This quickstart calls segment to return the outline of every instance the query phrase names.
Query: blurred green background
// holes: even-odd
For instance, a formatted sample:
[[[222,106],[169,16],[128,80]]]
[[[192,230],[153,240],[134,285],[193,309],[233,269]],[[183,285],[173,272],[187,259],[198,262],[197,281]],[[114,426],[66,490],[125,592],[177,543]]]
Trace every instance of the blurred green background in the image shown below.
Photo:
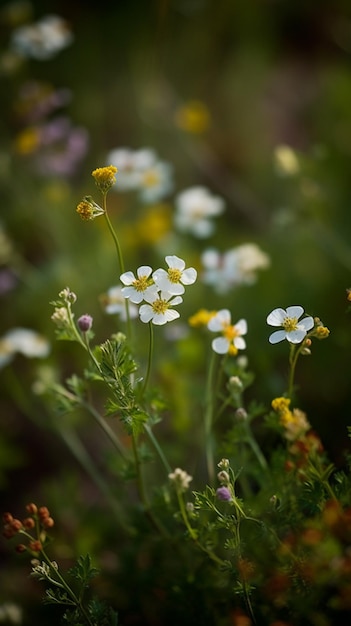
[[[20,355],[0,371],[0,486],[4,510],[13,510],[39,498],[55,509],[73,538],[83,516],[86,529],[79,534],[78,548],[95,548],[94,520],[87,521],[92,503],[100,501],[88,478],[56,431],[55,420],[46,404],[32,390],[37,377],[54,374],[61,380],[86,364],[76,345],[55,342],[51,302],[66,284],[78,294],[77,314],[92,313],[97,342],[123,327],[116,317],[105,315],[99,297],[118,282],[119,275],[112,242],[103,221],[82,222],[74,209],[84,195],[98,196],[91,175],[92,169],[105,165],[110,149],[153,147],[160,159],[173,165],[174,188],[157,210],[172,223],[176,193],[199,184],[225,200],[226,210],[216,221],[216,231],[207,241],[177,233],[163,240],[152,237],[143,221],[148,211],[135,194],[118,192],[118,183],[109,196],[110,214],[124,250],[126,269],[135,270],[139,264],[162,264],[165,254],[178,254],[201,272],[201,253],[210,246],[223,251],[247,242],[255,242],[271,259],[270,267],[259,273],[254,286],[241,285],[221,295],[198,281],[181,311],[183,322],[200,308],[230,308],[234,322],[243,316],[248,320],[247,354],[255,379],[247,397],[267,404],[286,389],[288,344],[269,345],[266,316],[272,309],[300,303],[308,314],[319,316],[331,332],[327,341],[313,343],[311,356],[301,359],[297,370],[298,406],[306,411],[313,428],[317,430],[334,463],[342,467],[348,443],[346,426],[350,423],[350,320],[346,290],[351,284],[350,208],[351,108],[351,6],[347,0],[296,2],[288,0],[160,0],[120,2],[107,5],[78,2],[46,2],[21,3],[32,22],[51,12],[66,18],[74,37],[72,43],[50,60],[27,59],[13,68],[4,59],[15,24],[4,2],[1,9],[0,143],[0,223],[6,240],[0,252],[4,279],[1,295],[0,336],[15,327],[31,328],[46,336],[53,346],[46,361],[29,360]],[[68,175],[43,175],[33,168],[32,154],[20,154],[16,140],[27,125],[19,113],[19,95],[25,82],[34,80],[57,89],[68,89],[72,97],[63,108],[73,125],[85,129],[90,139],[84,156]],[[163,351],[168,339],[161,330],[156,342],[158,374],[175,413],[166,427],[170,451],[176,465],[192,454],[193,437],[199,427],[192,395],[205,371],[206,351],[199,344],[203,339],[184,339]],[[110,450],[92,423],[79,414],[71,419],[99,466]],[[201,101],[207,116],[201,132],[180,127],[179,110],[193,101]],[[281,145],[292,148],[298,166],[279,165],[277,150]],[[137,328],[142,363],[146,359],[146,328]],[[10,584],[3,573],[1,583],[12,596],[18,579]],[[1,545],[1,557],[8,559],[8,546]]]

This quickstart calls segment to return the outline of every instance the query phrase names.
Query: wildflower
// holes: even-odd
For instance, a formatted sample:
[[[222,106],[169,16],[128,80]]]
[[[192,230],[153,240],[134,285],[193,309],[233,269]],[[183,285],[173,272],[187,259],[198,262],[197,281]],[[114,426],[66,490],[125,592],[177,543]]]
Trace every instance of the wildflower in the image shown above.
[[[153,269],[149,266],[140,266],[137,270],[137,277],[135,277],[134,273],[130,271],[124,272],[120,277],[121,282],[126,286],[122,288],[122,294],[125,298],[129,298],[131,302],[138,304],[149,297],[153,298],[157,296],[157,287],[151,275]]]
[[[253,285],[257,278],[257,271],[267,269],[270,264],[270,260],[267,254],[260,249],[255,243],[247,243],[228,250],[222,254],[215,249],[208,249],[204,251],[201,257],[201,261],[204,269],[202,276],[203,281],[207,284],[211,285],[218,293],[226,293],[231,289],[242,284]]]
[[[99,190],[105,195],[114,184],[115,184],[116,180],[115,174],[118,172],[117,167],[111,165],[109,166],[101,167],[93,170],[92,175]]]
[[[148,168],[139,172],[139,181],[140,199],[146,203],[154,203],[166,197],[173,190],[172,173],[172,168],[170,164],[162,161],[157,161]]]
[[[55,307],[54,312],[51,316],[51,320],[57,325],[57,327],[62,329],[67,327],[70,325],[70,321],[68,313],[66,307]]]
[[[224,501],[228,501],[232,500],[232,496],[231,492],[229,488],[224,485],[216,489],[216,495],[218,499]]]
[[[320,325],[316,327],[315,333],[317,338],[319,339],[323,339],[328,337],[330,333],[330,330],[326,327],[322,325]]]
[[[33,58],[39,60],[47,60],[53,57],[72,42],[73,36],[66,21],[57,15],[47,15],[39,21],[35,23],[19,27],[12,32],[11,47],[19,54],[24,57]]]
[[[194,283],[198,274],[194,268],[189,268],[185,269],[185,261],[174,255],[164,257],[169,268],[167,271],[161,268],[155,271],[152,276],[158,288],[163,291],[168,291],[169,294],[174,295],[179,295],[183,294],[185,290],[184,285],[189,285]]]
[[[224,200],[217,196],[213,196],[206,187],[196,186],[185,190],[178,194],[175,201],[176,209],[175,220],[175,224],[178,229],[183,232],[188,232],[199,238],[205,238],[210,236],[214,230],[212,219],[223,213],[225,207]]]
[[[190,317],[188,321],[190,326],[195,327],[195,328],[203,326],[207,326],[208,323],[210,319],[216,315],[217,311],[209,311],[206,309],[201,309],[196,313]]]
[[[118,189],[120,191],[127,191],[137,189],[139,184],[139,178],[136,166],[136,160],[135,153],[132,149],[122,147],[113,149],[108,153],[107,158],[108,162],[112,163],[118,167],[118,182],[119,180]]]
[[[182,491],[186,491],[189,487],[189,485],[192,480],[192,476],[191,476],[186,472],[180,468],[176,468],[173,472],[168,475],[169,479],[175,484],[176,488],[180,489]]]
[[[59,297],[67,303],[69,304],[73,304],[75,303],[77,299],[77,295],[73,292],[71,291],[69,287],[65,288],[59,292]]]
[[[221,470],[217,475],[218,480],[223,484],[224,483],[229,483],[230,478],[228,472],[224,470]]]
[[[84,314],[78,318],[77,323],[78,327],[82,333],[85,333],[92,329],[93,319],[89,314]]]
[[[230,463],[229,459],[224,458],[218,463],[218,467],[224,470],[227,470],[229,468],[230,464]]]
[[[286,412],[281,415],[280,422],[285,430],[284,434],[285,438],[289,441],[294,441],[299,438],[303,435],[310,430],[311,426],[307,419],[306,414],[299,409],[295,408],[292,412],[290,411]]]
[[[283,330],[276,331],[269,336],[269,341],[272,345],[285,339],[294,344],[301,343],[308,331],[312,329],[314,325],[314,320],[310,315],[300,321],[298,321],[304,312],[304,309],[300,306],[290,306],[285,310],[281,308],[274,309],[267,317],[267,323],[272,326],[282,326]]]
[[[195,134],[200,134],[204,132],[208,129],[210,122],[210,116],[207,106],[202,102],[197,100],[193,100],[188,102],[177,110],[175,116],[176,125],[184,131]]]
[[[147,323],[151,321],[156,325],[163,325],[180,317],[179,312],[170,307],[172,307],[182,303],[183,300],[181,296],[172,296],[167,292],[161,292],[159,293],[150,293],[144,296],[144,298],[148,304],[144,304],[140,307],[139,312],[140,318],[142,322]]]
[[[83,200],[78,204],[76,210],[82,219],[87,221],[92,220],[97,217],[103,214],[104,210],[95,202],[93,200],[90,196],[85,196]]]
[[[122,288],[119,286],[114,286],[109,288],[106,294],[103,294],[100,299],[104,309],[107,314],[116,314],[120,315],[121,319],[125,321],[126,319],[126,312],[125,299],[122,293]],[[138,316],[138,310],[136,306],[131,302],[129,304],[129,315],[132,320]]]
[[[50,344],[42,335],[30,329],[22,328],[14,328],[6,333],[0,340],[0,367],[7,365],[17,353],[19,353],[29,358],[44,358],[48,356],[50,349]]]
[[[283,397],[278,397],[274,399],[273,398],[271,405],[274,410],[279,413],[282,413],[286,411],[291,410],[289,408],[291,401],[289,398]]]
[[[246,348],[246,343],[242,336],[247,333],[247,320],[241,319],[234,325],[231,324],[231,316],[230,311],[226,309],[221,309],[208,323],[208,329],[213,332],[221,331],[222,337],[215,338],[212,342],[212,347],[215,352],[219,354],[227,354],[236,355],[238,350]]]

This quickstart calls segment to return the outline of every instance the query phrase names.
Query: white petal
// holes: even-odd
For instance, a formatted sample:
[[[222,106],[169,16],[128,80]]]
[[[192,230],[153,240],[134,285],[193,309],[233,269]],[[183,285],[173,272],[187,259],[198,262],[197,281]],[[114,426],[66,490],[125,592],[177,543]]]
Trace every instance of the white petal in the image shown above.
[[[286,337],[289,342],[295,344],[299,343],[303,340],[306,335],[306,331],[303,329],[297,329],[286,333]]]
[[[239,333],[241,335],[245,335],[247,332],[247,323],[245,319],[241,319],[235,324],[235,328]]]
[[[193,284],[196,280],[197,276],[197,271],[193,268],[187,268],[182,272],[182,276],[181,280],[184,285],[189,285]]]
[[[134,276],[133,272],[129,271],[125,272],[120,276],[120,278],[121,282],[126,285],[132,285],[135,280],[135,276]]]
[[[129,286],[131,287],[126,287],[122,288],[122,293],[125,298],[129,298],[132,303],[139,304],[144,298],[144,296],[143,292],[139,292],[134,289],[136,288]]]
[[[235,337],[233,341],[234,346],[239,350],[242,350],[246,348],[246,344],[245,340],[241,337]]]
[[[213,332],[217,332],[222,330],[222,325],[220,321],[217,317],[217,315],[210,319],[207,325],[208,329]]]
[[[159,296],[158,290],[156,286],[149,286],[145,291],[142,297],[142,299],[143,299],[150,304],[151,304],[160,297]]]
[[[292,318],[296,317],[295,318],[299,319],[304,312],[304,310],[301,306],[297,305],[295,306],[291,306],[287,307],[286,312],[288,317]]]
[[[165,259],[167,263],[170,268],[178,269],[182,271],[185,267],[185,261],[181,259],[175,255],[170,255],[165,257]]]
[[[181,316],[180,315],[179,312],[173,309],[168,309],[165,313],[165,315],[167,320],[168,321],[166,322],[173,321]]]
[[[285,339],[286,337],[286,332],[283,330],[278,330],[280,331],[276,331],[270,335],[269,340],[269,341],[271,344],[275,344]]]
[[[176,295],[175,297],[170,300],[170,304],[172,304],[172,306],[175,306],[182,303],[183,302],[183,298],[179,295]]]
[[[162,268],[159,268],[153,272],[152,277],[155,282],[157,282],[162,279],[167,278],[168,278],[168,272]]]
[[[308,331],[312,329],[314,325],[314,319],[310,316],[308,316],[301,320],[298,325],[298,328],[302,327],[305,331]]]
[[[280,326],[283,324],[285,317],[286,319],[287,314],[285,310],[281,308],[275,308],[267,317],[267,324],[271,325],[272,326]]]
[[[165,290],[171,295],[180,295],[184,293],[185,289],[183,285],[179,283],[172,283],[170,280],[168,284],[163,286],[161,290]]]
[[[230,345],[229,341],[226,338],[222,337],[216,337],[212,342],[212,347],[214,351],[218,354],[224,354],[228,353]]]
[[[140,307],[139,311],[139,315],[142,322],[147,323],[153,318],[154,312],[151,306],[147,304],[145,304]]]
[[[137,274],[139,278],[144,276],[149,277],[152,272],[152,268],[149,266],[140,266],[137,271]]]

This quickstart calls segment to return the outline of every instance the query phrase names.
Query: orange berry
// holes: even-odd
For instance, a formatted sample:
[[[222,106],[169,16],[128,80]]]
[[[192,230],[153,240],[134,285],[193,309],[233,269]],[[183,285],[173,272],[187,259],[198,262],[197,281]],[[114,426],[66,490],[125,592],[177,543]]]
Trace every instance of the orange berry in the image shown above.
[[[13,521],[13,517],[11,513],[7,512],[6,511],[3,515],[3,521],[6,525],[6,523],[11,523]]]
[[[38,511],[39,516],[41,520],[43,520],[50,516],[50,515],[49,511],[47,507],[40,507]]]
[[[35,540],[30,542],[29,545],[30,550],[31,550],[35,552],[40,552],[42,549],[42,544],[39,540]]]
[[[35,524],[35,522],[33,518],[32,517],[28,517],[23,520],[23,526],[28,529],[30,529],[34,528]]]
[[[36,514],[38,510],[37,505],[33,503],[30,503],[26,505],[26,509],[29,514],[34,515]]]
[[[27,549],[27,547],[23,544],[19,544],[16,546],[16,550],[18,553],[22,553],[26,551]]]
[[[20,530],[23,526],[22,522],[18,519],[13,519],[10,525],[11,525],[11,528],[16,532]]]
[[[42,525],[46,528],[50,528],[54,526],[54,521],[52,517],[47,517],[42,521]]]

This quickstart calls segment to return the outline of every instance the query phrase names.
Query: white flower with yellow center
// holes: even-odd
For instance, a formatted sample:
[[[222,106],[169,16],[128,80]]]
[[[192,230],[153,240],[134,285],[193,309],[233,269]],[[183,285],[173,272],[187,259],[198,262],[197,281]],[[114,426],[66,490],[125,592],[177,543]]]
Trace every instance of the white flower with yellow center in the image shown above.
[[[131,302],[138,304],[148,297],[152,298],[157,296],[157,288],[151,275],[153,269],[149,266],[142,266],[137,269],[137,278],[132,271],[124,272],[120,277],[121,282],[125,285],[121,291],[124,298],[129,298]]]
[[[163,325],[180,317],[179,312],[171,308],[183,302],[182,297],[178,295],[173,297],[169,292],[160,291],[160,293],[152,294],[148,294],[143,297],[148,304],[144,304],[140,307],[139,312],[140,318],[142,322],[147,323],[151,321],[156,325]]]
[[[191,285],[196,281],[197,273],[194,268],[185,268],[185,261],[174,255],[170,255],[165,257],[166,262],[168,266],[168,270],[163,269],[161,268],[155,271],[152,276],[156,284],[160,290],[165,291],[172,295],[180,295],[184,293],[185,289],[184,285]]]
[[[234,325],[231,324],[231,312],[227,309],[221,309],[208,323],[208,329],[213,332],[221,332],[222,336],[215,338],[212,342],[212,347],[215,352],[219,354],[227,354],[236,355],[238,351],[246,348],[246,343],[243,337],[247,332],[247,323],[245,319],[241,319]]]
[[[314,325],[314,319],[310,316],[308,316],[299,321],[304,312],[303,307],[296,305],[298,306],[290,306],[285,310],[281,308],[274,309],[267,317],[267,324],[277,327],[282,327],[282,330],[278,330],[272,333],[269,338],[269,342],[273,344],[277,343],[285,339],[289,342],[295,344],[301,343],[305,337],[308,331],[312,329]]]
[[[212,219],[223,213],[225,206],[224,200],[220,197],[212,195],[206,187],[196,186],[187,189],[178,194],[175,201],[176,209],[175,220],[175,224],[178,229],[183,232],[188,232],[199,238],[207,238],[213,233],[214,227]]]

